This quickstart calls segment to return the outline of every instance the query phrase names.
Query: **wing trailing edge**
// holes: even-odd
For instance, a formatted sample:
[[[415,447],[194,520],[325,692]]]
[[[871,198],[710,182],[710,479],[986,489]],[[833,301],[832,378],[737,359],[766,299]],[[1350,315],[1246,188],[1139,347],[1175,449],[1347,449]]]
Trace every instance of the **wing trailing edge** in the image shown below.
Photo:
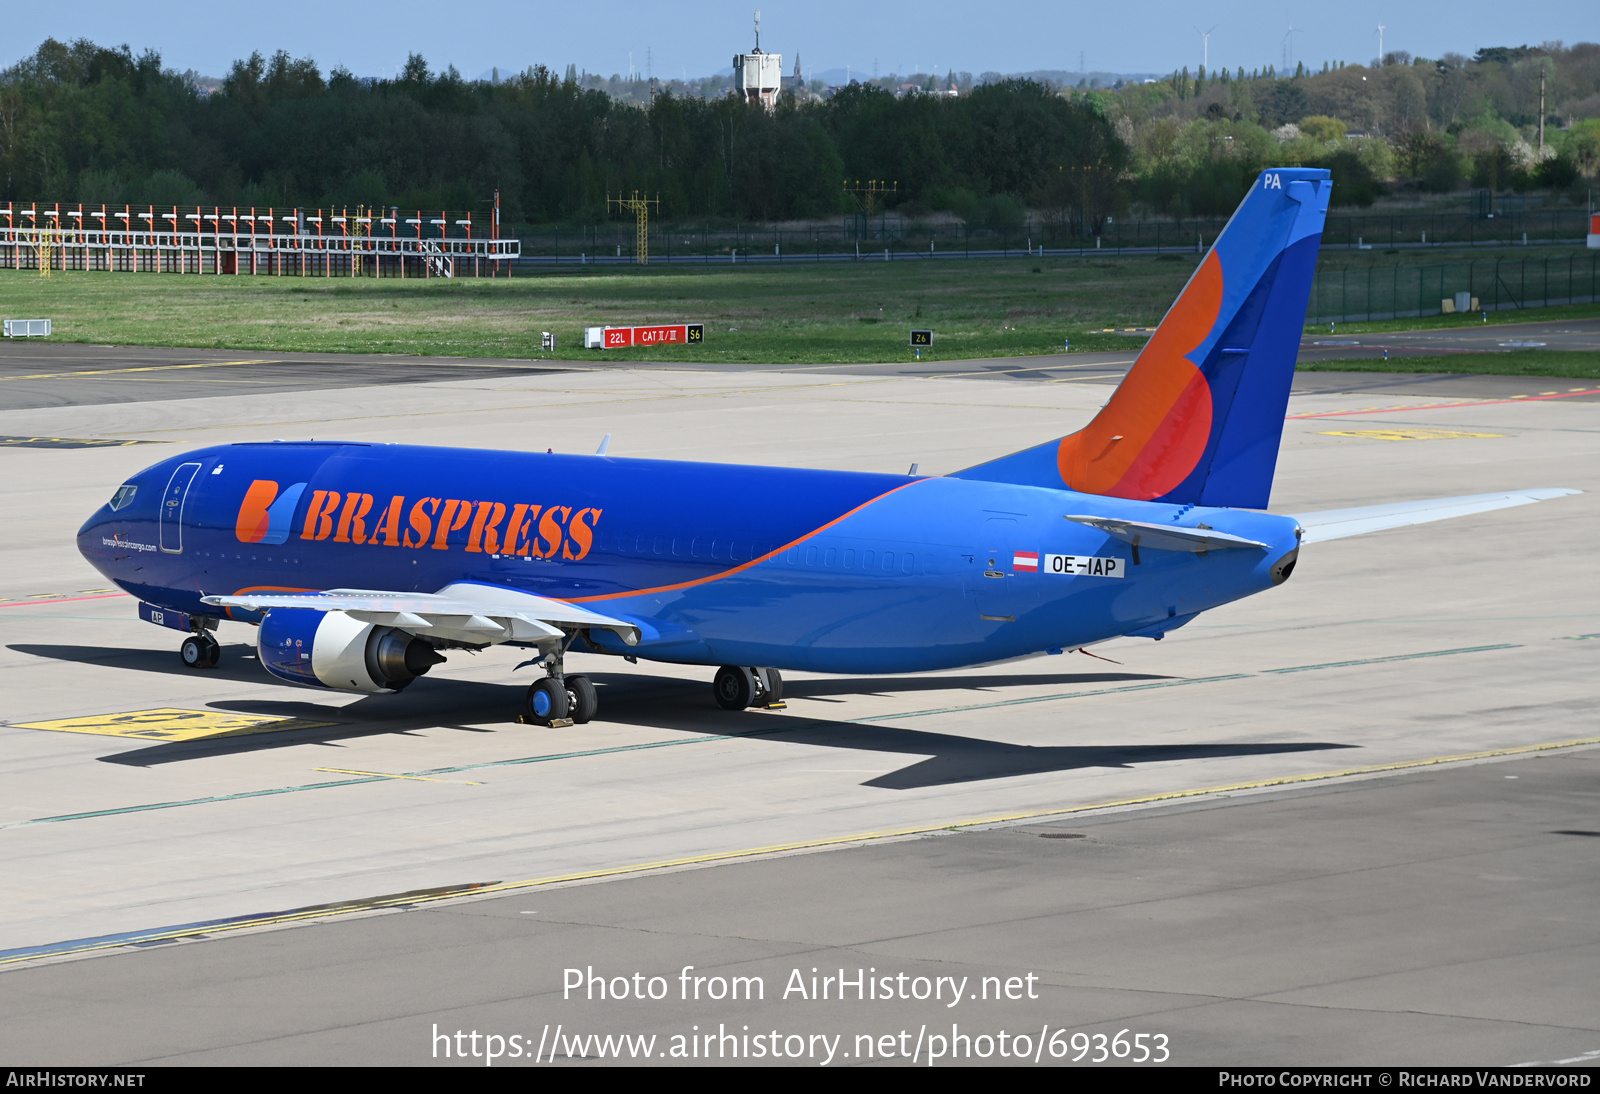
[[[421,636],[473,644],[493,644],[509,641],[543,644],[562,641],[568,630],[611,630],[629,647],[640,642],[640,628],[634,623],[598,613],[576,605],[499,586],[464,582],[450,585],[436,593],[411,593],[371,590],[343,589],[301,594],[267,593],[202,597],[203,604],[265,613],[277,608],[342,612],[363,622],[392,627]]]

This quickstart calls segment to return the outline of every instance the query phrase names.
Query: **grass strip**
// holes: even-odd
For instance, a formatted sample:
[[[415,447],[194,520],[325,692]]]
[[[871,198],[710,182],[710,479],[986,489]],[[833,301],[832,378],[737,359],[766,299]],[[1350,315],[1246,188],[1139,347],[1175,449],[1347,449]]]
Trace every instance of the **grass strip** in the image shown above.
[[[1318,372],[1432,373],[1519,376],[1540,376],[1564,379],[1600,379],[1600,353],[1593,352],[1536,349],[1486,353],[1463,353],[1438,356],[1393,356],[1386,360],[1376,357],[1298,363],[1297,372]]]

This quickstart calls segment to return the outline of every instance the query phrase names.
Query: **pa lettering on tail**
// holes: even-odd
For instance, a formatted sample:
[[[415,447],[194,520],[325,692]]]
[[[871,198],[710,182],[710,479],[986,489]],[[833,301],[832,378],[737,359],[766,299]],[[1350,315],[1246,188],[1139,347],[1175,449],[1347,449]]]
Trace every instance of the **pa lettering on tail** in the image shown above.
[[[1101,413],[1079,432],[957,473],[955,477],[1054,488],[1128,499],[1263,510],[1268,504],[1288,399],[1331,189],[1330,172],[1321,169],[1276,168],[1262,172]]]

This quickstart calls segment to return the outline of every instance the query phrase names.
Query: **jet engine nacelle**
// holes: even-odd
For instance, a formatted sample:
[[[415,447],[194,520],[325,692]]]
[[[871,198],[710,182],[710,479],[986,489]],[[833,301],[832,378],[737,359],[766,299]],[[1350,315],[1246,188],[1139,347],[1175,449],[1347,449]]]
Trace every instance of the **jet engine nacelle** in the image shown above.
[[[258,650],[261,663],[272,675],[294,683],[368,693],[391,693],[400,690],[444,659],[427,642],[394,628],[364,623],[340,611],[277,608],[270,611],[259,627]]]

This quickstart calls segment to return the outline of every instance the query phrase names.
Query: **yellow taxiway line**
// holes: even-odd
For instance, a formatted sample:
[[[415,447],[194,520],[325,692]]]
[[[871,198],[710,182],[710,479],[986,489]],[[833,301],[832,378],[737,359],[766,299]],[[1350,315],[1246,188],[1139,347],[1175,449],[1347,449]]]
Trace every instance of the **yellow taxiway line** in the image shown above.
[[[0,965],[49,957],[96,952],[130,945],[304,922],[359,912],[367,912],[569,883],[833,847],[1025,821],[1078,815],[1122,808],[1338,779],[1405,771],[1438,765],[1485,760],[1600,744],[1598,736],[1222,784],[1060,808],[1011,813],[857,833],[566,873],[531,879],[404,894],[206,924],[199,924],[100,941],[86,940],[84,946],[45,947],[0,959]]]
[[[0,382],[73,378],[159,371],[195,369],[269,363],[273,362],[261,359],[137,366],[40,374],[0,376]]]

